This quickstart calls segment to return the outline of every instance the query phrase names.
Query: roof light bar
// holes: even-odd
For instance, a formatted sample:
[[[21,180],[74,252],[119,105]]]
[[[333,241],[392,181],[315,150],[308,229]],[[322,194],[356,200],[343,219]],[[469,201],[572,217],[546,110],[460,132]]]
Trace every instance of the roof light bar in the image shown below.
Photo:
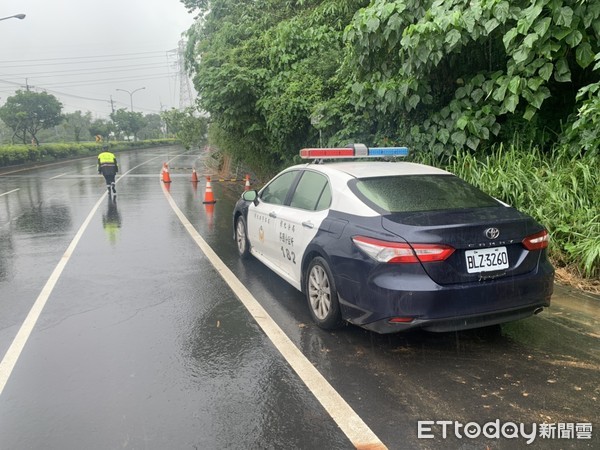
[[[354,158],[373,158],[391,156],[408,156],[409,152],[408,147],[377,147],[369,148],[363,144],[351,144],[346,147],[336,148],[306,148],[300,150],[300,156],[304,159],[331,159]]]

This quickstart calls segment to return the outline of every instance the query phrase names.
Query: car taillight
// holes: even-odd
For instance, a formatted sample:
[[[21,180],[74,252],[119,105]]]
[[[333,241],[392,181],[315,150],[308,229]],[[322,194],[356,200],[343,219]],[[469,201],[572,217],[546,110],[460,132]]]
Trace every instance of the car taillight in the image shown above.
[[[529,236],[523,239],[522,243],[525,248],[530,251],[543,249],[548,247],[550,238],[550,236],[546,230],[540,232]]]
[[[448,258],[454,252],[454,248],[446,245],[438,244],[413,244],[385,241],[375,239],[361,236],[356,236],[351,239],[357,246],[368,255],[379,262],[388,263],[406,263],[429,262],[442,261]]]

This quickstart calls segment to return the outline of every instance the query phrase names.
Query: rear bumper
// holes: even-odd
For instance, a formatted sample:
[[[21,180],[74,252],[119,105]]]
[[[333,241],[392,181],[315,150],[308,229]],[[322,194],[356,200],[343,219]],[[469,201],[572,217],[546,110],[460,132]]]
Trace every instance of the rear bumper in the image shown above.
[[[363,328],[382,334],[395,333],[418,328],[434,332],[449,332],[489,326],[519,320],[529,317],[542,311],[545,305],[541,306],[531,307],[509,311],[503,311],[487,314],[457,317],[444,319],[434,319],[430,320],[416,319],[410,323],[390,323],[388,318],[362,325]]]
[[[388,271],[375,271],[368,278],[361,289],[361,282],[347,280],[337,284],[344,318],[350,322],[378,333],[392,333],[417,328],[439,332],[461,330],[492,325],[526,318],[549,306],[553,289],[554,271],[550,263],[541,263],[538,270],[524,275],[500,279],[454,285],[437,285],[416,264],[411,273],[400,273]],[[401,318],[411,322],[389,323],[391,318]]]

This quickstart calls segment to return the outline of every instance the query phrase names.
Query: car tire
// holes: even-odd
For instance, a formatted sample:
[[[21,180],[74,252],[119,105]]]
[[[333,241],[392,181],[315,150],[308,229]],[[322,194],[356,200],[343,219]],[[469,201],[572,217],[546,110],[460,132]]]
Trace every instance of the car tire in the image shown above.
[[[247,238],[247,231],[246,222],[243,216],[239,216],[236,221],[235,232],[235,238],[237,246],[239,256],[244,259],[250,255],[249,248],[249,242]]]
[[[305,292],[310,314],[315,323],[321,328],[327,330],[332,330],[340,327],[343,322],[335,283],[327,262],[321,257],[316,257],[310,263],[307,270],[305,278]]]

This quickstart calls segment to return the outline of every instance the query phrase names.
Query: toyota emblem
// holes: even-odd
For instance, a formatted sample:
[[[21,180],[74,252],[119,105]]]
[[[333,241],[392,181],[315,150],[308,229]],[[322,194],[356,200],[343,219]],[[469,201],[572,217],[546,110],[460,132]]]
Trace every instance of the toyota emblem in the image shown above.
[[[498,238],[500,233],[499,229],[495,228],[490,228],[486,229],[484,233],[485,233],[486,237],[492,240]]]

